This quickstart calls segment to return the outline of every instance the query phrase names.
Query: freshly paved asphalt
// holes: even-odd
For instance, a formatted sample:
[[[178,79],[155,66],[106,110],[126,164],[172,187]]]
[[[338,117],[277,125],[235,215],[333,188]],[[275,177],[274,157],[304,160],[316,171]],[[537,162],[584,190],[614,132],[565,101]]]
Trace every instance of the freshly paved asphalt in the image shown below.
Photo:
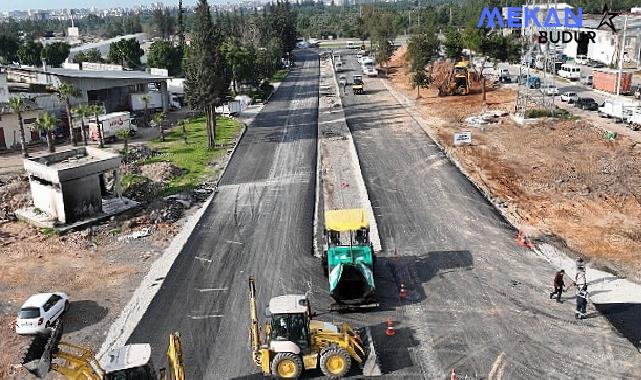
[[[379,79],[366,79],[366,96],[347,95],[343,100],[348,121],[352,130],[384,247],[377,263],[376,283],[380,309],[339,315],[325,311],[330,301],[318,259],[311,257],[317,120],[318,66],[316,55],[301,53],[298,65],[247,131],[229,166],[214,200],[166,278],[162,287],[128,342],[151,342],[156,367],[164,366],[168,333],[178,331],[182,334],[187,378],[197,379],[257,378],[258,371],[251,361],[248,334],[247,276],[256,275],[260,310],[266,306],[270,297],[286,293],[311,291],[312,303],[322,320],[345,320],[358,327],[371,327],[383,371],[390,378],[444,378],[451,368],[456,368],[459,375],[474,378],[641,378],[637,350],[597,313],[582,322],[574,321],[571,296],[560,306],[546,298],[555,268],[515,246],[512,230],[459,171],[444,156],[410,116],[385,89]],[[384,334],[387,319],[396,321],[396,335],[390,337]],[[397,294],[400,282],[409,288],[409,296],[402,301]],[[357,67],[354,57],[348,57],[348,83]]]
[[[548,297],[555,268],[515,244],[515,232],[467,179],[451,164],[410,115],[391,95],[378,78],[365,78],[366,95],[353,96],[348,85],[343,102],[348,123],[352,131],[369,194],[372,201],[384,250],[381,255],[377,283],[387,286],[388,282],[403,283],[409,288],[409,298],[402,300],[385,299],[383,310],[369,314],[369,320],[385,317],[397,321],[397,335],[386,338],[380,326],[373,328],[383,371],[388,374],[405,378],[444,378],[453,367],[461,377],[519,379],[563,378],[640,378],[641,368],[638,351],[598,313],[592,312],[589,319],[581,321],[573,319],[573,294],[568,294],[563,304],[555,304]],[[353,55],[346,55],[342,60],[347,63],[347,82],[351,83],[353,73],[360,71]]]
[[[317,54],[301,52],[298,56],[298,67],[292,71],[271,100],[256,118],[242,139],[223,177],[219,191],[172,268],[145,315],[128,342],[150,342],[153,348],[153,358],[156,367],[164,366],[169,332],[178,331],[182,336],[186,374],[188,379],[223,379],[250,376],[259,372],[252,361],[248,337],[249,315],[247,280],[250,274],[256,277],[259,300],[259,314],[267,305],[269,298],[286,293],[304,293],[312,286],[321,287],[323,282],[320,264],[312,255],[312,223],[314,203],[319,65]]]

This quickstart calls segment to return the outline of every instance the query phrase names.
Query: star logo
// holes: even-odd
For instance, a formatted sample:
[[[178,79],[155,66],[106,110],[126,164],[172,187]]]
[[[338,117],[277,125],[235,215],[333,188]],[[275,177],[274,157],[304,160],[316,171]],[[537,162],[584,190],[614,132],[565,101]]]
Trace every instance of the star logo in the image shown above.
[[[601,29],[601,27],[605,25],[609,27],[612,31],[612,32],[616,34],[617,32],[613,22],[613,18],[619,15],[621,13],[613,12],[609,12],[609,11],[606,5],[604,3],[603,12],[603,17],[600,23],[597,28],[597,29]]]

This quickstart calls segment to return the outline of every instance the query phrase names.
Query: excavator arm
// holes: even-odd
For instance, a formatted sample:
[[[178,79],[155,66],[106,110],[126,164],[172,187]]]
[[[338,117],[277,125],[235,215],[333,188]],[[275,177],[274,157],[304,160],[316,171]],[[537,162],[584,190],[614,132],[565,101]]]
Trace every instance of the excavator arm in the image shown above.
[[[253,277],[249,277],[249,292],[250,314],[250,337],[253,360],[265,375],[271,375],[270,360],[270,352],[268,348],[262,347],[260,339],[260,329],[257,311],[256,291],[255,280]]]

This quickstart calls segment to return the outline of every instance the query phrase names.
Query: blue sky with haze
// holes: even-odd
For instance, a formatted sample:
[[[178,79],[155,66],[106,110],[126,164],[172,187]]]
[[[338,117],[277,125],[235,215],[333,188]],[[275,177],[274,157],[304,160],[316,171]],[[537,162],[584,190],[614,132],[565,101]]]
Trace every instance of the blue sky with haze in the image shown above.
[[[49,0],[26,0],[20,1],[0,0],[0,11],[35,9],[68,8],[86,8],[97,7],[101,8],[120,7],[130,7],[143,4],[149,4],[156,1],[152,0],[57,0],[53,1]],[[179,0],[160,0],[165,5],[177,5]],[[192,5],[196,3],[196,0],[183,0],[184,5]],[[219,3],[222,1],[210,0],[210,4]]]

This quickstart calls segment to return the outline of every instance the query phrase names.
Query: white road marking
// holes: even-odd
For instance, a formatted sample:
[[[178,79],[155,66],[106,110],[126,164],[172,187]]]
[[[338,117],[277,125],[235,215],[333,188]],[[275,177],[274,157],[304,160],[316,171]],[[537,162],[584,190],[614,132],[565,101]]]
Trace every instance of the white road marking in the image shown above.
[[[225,315],[219,314],[210,314],[212,315],[208,315],[194,316],[188,315],[188,318],[195,320],[207,319],[212,318],[221,318]]]
[[[205,288],[201,289],[197,288],[195,290],[199,292],[203,292],[218,291],[226,291],[229,289],[226,287],[224,288]]]
[[[213,260],[205,258],[197,256],[196,255],[195,259],[205,261],[209,263],[213,262],[211,261]]]
[[[237,244],[241,245],[244,243],[240,242],[228,240],[226,242],[230,244]]]
[[[492,365],[490,372],[488,374],[488,378],[489,380],[493,380],[497,373],[502,363],[503,357],[504,359],[505,353],[501,352],[497,357],[496,359]],[[502,375],[502,371],[500,371],[501,377]],[[500,380],[500,377],[495,378]]]

